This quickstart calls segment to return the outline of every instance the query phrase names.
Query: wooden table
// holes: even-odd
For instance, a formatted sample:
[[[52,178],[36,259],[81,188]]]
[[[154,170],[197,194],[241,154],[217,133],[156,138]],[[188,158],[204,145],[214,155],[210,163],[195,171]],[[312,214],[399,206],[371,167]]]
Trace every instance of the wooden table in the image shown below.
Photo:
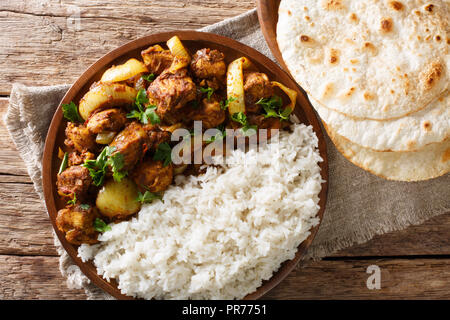
[[[19,82],[30,85],[46,85],[71,83],[94,61],[110,50],[128,41],[153,32],[172,30],[195,29],[244,12],[255,7],[253,0],[154,0],[150,1],[124,0],[101,1],[97,0],[63,1],[51,0],[2,0],[0,10],[0,115],[6,112],[12,82]],[[267,295],[267,299],[359,299],[450,298],[450,212],[433,219],[419,226],[377,237],[367,243],[344,250],[319,262],[314,262],[292,273],[276,288]],[[83,290],[68,290],[58,268],[58,255],[53,244],[52,228],[43,204],[35,193],[25,168],[3,124],[0,127],[0,299],[86,299]],[[369,265],[378,265],[381,269],[381,290],[369,290],[365,284],[369,275],[366,271]]]

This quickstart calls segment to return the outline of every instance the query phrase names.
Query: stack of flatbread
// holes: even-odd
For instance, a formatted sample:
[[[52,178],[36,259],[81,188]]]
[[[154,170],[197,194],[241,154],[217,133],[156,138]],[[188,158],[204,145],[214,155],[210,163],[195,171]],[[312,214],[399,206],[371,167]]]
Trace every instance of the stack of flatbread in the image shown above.
[[[446,174],[450,167],[450,109],[448,92],[450,71],[449,48],[449,0],[424,1],[418,0],[281,0],[277,33],[277,41],[284,60],[294,78],[303,87],[321,118],[330,137],[341,153],[354,164],[377,175],[391,180],[410,181],[426,180]]]

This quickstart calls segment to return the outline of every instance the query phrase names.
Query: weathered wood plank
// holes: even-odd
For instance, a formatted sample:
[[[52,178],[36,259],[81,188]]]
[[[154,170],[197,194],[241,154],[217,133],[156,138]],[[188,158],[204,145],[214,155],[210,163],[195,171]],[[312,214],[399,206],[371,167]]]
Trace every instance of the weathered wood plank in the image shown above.
[[[210,0],[182,1],[167,0],[141,1],[123,1],[119,0],[105,1],[92,0],[70,1],[49,1],[3,0],[0,5],[0,27],[2,31],[0,47],[0,94],[5,95],[9,94],[12,82],[19,82],[31,85],[48,85],[66,83],[72,83],[87,67],[109,51],[129,41],[148,34],[171,30],[196,29],[242,13],[255,7],[254,0],[242,0],[237,3],[231,0],[214,1]]]
[[[58,261],[58,257],[27,257],[0,255],[0,299],[87,299],[83,290],[72,290],[67,288],[65,280],[59,270]]]
[[[267,299],[431,299],[435,298],[444,299],[450,299],[450,271],[448,267],[450,259],[381,259],[377,260],[367,260],[323,261],[313,263],[299,270],[293,272],[278,286],[263,298]],[[80,290],[71,290],[67,289],[64,278],[59,274],[57,257],[25,257],[0,255],[0,299],[84,299],[86,295]],[[381,290],[369,290],[365,284],[369,276],[366,272],[369,265],[379,265],[381,272]]]
[[[56,250],[53,244],[52,227],[50,221],[43,204],[34,190],[32,184],[7,183],[0,183],[0,201],[1,205],[0,224],[0,254],[15,254],[38,255],[57,255]]]
[[[411,226],[403,230],[380,235],[375,237],[370,241],[360,245],[356,245],[336,253],[332,256],[339,257],[372,256],[392,256],[415,255],[450,255],[450,212],[433,218],[420,225],[415,226]]]
[[[300,269],[293,272],[273,290],[266,295],[266,299],[407,299],[450,299],[450,271],[448,267],[450,259],[377,259],[370,260],[321,261]],[[379,267],[381,272],[381,289],[369,290],[366,285],[369,275],[366,269],[373,264]]]

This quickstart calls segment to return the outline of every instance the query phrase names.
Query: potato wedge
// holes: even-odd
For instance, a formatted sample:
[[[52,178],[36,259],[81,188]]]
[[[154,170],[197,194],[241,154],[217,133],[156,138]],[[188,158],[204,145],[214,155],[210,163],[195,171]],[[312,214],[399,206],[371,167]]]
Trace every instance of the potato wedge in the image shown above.
[[[99,84],[86,93],[80,101],[79,108],[79,113],[84,120],[87,120],[94,111],[98,109],[110,106],[131,105],[135,100],[138,91],[133,88],[123,84],[113,83],[99,83]]]
[[[245,112],[244,80],[243,71],[251,66],[251,61],[244,57],[235,60],[229,64],[227,72],[227,97],[229,100],[228,108],[230,115],[240,112],[246,113]]]
[[[133,77],[141,73],[146,73],[148,72],[147,68],[144,63],[136,59],[132,58],[123,64],[117,66],[113,66],[104,72],[100,81],[101,82],[117,82],[124,81]]]
[[[102,215],[111,218],[122,218],[138,212],[141,207],[141,203],[137,201],[138,191],[136,184],[129,178],[124,178],[119,182],[112,179],[107,181],[97,195],[96,205]]]

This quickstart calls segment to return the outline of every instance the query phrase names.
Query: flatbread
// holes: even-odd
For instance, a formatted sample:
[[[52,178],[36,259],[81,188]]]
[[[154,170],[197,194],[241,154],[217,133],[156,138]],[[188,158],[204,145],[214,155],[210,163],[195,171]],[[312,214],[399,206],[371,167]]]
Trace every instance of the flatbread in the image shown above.
[[[382,121],[372,120],[356,120],[348,117],[324,107],[319,103],[313,99],[310,100],[322,119],[331,127],[333,131],[354,143],[366,148],[370,148],[379,151],[412,151],[419,150],[428,144],[441,142],[449,138],[450,134],[450,103],[448,92],[443,96],[436,100],[424,109],[410,115],[398,119]]]
[[[449,0],[440,1],[406,0],[399,1],[351,0],[282,0],[280,4],[277,32],[277,40],[285,62],[294,78],[312,97],[320,102],[326,107],[354,118],[365,119],[389,119],[398,118],[420,110],[439,97],[448,88],[450,70],[449,41]]]
[[[377,152],[357,145],[331,131],[329,127],[325,126],[330,137],[337,148],[346,158],[359,167],[385,179],[400,181],[418,181],[432,179],[443,175],[449,172],[450,168],[450,141],[446,141],[439,143],[429,145],[418,151],[410,152]]]

